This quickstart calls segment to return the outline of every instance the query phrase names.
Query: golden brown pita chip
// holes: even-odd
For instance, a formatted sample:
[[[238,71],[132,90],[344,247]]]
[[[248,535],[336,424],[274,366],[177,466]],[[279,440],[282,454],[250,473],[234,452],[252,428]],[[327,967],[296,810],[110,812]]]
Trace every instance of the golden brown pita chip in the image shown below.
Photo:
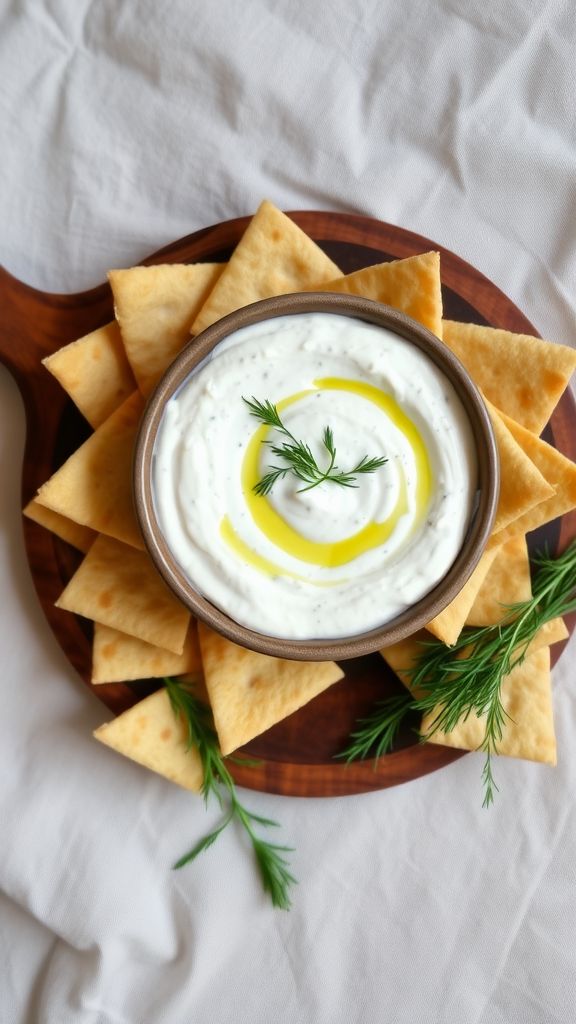
[[[497,550],[495,558],[467,616],[466,625],[485,626],[494,624],[502,620],[507,611],[506,607],[529,599],[532,595],[529,558],[525,535],[519,535],[511,538]]]
[[[113,413],[39,490],[36,500],[42,505],[100,533],[106,534],[140,549],[144,546],[134,513],[131,486],[131,470],[133,446],[143,406],[142,397],[136,392]]]
[[[426,630],[421,630],[402,641],[381,650],[380,654],[396,674],[402,683],[410,690],[412,690],[410,672],[425,650],[425,644],[431,642]],[[529,646],[528,655],[567,638],[568,631],[562,618],[555,618],[541,627]]]
[[[380,650],[380,654],[385,661],[398,677],[405,687],[412,692],[410,671],[423,653],[425,644],[430,642],[430,636],[424,628],[403,640]]]
[[[36,500],[32,499],[24,509],[23,514],[40,525],[44,527],[80,551],[86,553],[97,535],[94,531],[75,522],[39,504]]]
[[[96,739],[123,755],[189,790],[199,792],[202,786],[203,774],[200,756],[195,748],[187,749],[187,736],[184,723],[174,715],[166,689],[161,689],[138,703],[109,723],[104,724],[93,732]]]
[[[507,537],[506,527],[521,520],[527,511],[541,505],[554,494],[553,488],[514,437],[497,410],[487,403],[487,407],[491,416],[500,457],[501,485],[498,506],[491,540],[477,568],[468,582],[450,605],[427,626],[431,633],[449,645],[455,643],[481,589],[497,549]]]
[[[499,543],[516,534],[529,532],[576,507],[576,465],[550,445],[503,414],[500,414],[503,422],[525,453],[531,460],[554,491],[553,495],[546,499],[511,523],[491,540],[488,544]]]
[[[305,289],[340,276],[340,270],[311,239],[289,218],[268,201],[263,201],[234,251],[228,265],[192,325],[192,334],[196,335],[228,313],[261,299]]]
[[[421,323],[442,339],[442,303],[439,254],[435,251],[419,255],[368,267],[321,285],[315,284],[307,290],[324,291],[359,295],[391,306],[405,313]]]
[[[339,666],[332,662],[298,662],[272,658],[237,646],[199,622],[199,635],[205,682],[209,696],[222,753],[226,756],[304,705],[344,675]]]
[[[466,626],[490,626],[500,622],[508,615],[511,605],[529,600],[532,595],[531,576],[528,550],[525,535],[518,535],[509,539],[501,548],[497,549],[496,557],[479,592],[466,621]],[[542,626],[530,646],[530,651],[537,650],[541,646],[550,645],[564,639],[569,635],[562,618],[555,618]]]
[[[543,646],[549,646],[569,638],[569,632],[564,621],[560,616],[543,625],[532,642],[529,647],[529,652],[531,653]]]
[[[512,434],[499,412],[490,403],[485,402],[490,416],[498,449],[500,464],[500,491],[496,515],[492,530],[493,536],[492,546],[501,543],[504,538],[502,532],[509,524],[519,521],[526,513],[554,495],[554,489]]]
[[[142,267],[110,271],[108,275],[114,298],[115,310],[128,360],[142,394],[148,395],[164,372],[190,338],[190,325],[204,304],[222,272],[225,264],[199,264],[188,265],[177,264]]]
[[[169,676],[180,676],[186,673],[200,673],[202,669],[196,623],[191,621],[182,653],[176,654],[97,622],[94,623],[93,657],[92,664],[92,683],[96,684],[139,679],[158,678]]]
[[[182,653],[191,615],[169,591],[146,554],[101,534],[96,540],[57,602],[57,606],[136,637],[146,642],[178,654]]]
[[[477,325],[443,321],[443,339],[464,365],[480,389],[494,405],[529,430],[538,434],[542,431],[576,367],[576,349],[548,342],[535,337]]]
[[[485,550],[472,574],[464,586],[451,603],[426,626],[427,630],[447,645],[453,645],[457,640],[463,627],[470,610],[495,558],[498,550],[495,546],[492,550]]]
[[[498,754],[556,765],[556,745],[553,715],[549,648],[545,645],[532,654],[520,664],[503,680],[501,692],[502,703],[509,717],[504,726],[502,738],[497,745]],[[461,720],[450,733],[434,732],[431,743],[467,750],[478,750],[485,738],[485,717],[470,716],[465,720]],[[426,734],[435,715],[434,711],[422,719],[421,734]]]
[[[96,428],[112,414],[136,388],[136,383],[125,353],[118,326],[115,321],[56,351],[41,362],[53,374],[92,427]]]

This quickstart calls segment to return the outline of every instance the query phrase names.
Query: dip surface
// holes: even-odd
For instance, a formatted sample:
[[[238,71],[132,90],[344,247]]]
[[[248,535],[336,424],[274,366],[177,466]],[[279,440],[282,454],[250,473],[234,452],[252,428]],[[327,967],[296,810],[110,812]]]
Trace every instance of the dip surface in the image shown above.
[[[447,572],[461,548],[471,515],[477,484],[475,447],[468,419],[451,383],[417,347],[385,328],[337,314],[305,313],[271,319],[235,332],[216,347],[210,358],[189,376],[167,404],[156,438],[153,460],[153,496],[158,522],[174,558],[197,590],[240,624],[267,635],[297,640],[342,638],[381,626],[428,593]],[[327,481],[310,490],[290,471],[265,498],[255,494],[253,488],[271,467],[285,465],[265,442],[281,443],[284,437],[252,416],[242,397],[274,403],[291,435],[309,445],[322,470],[330,460],[321,440],[326,426],[332,429],[338,469],[348,470],[365,457],[385,456],[387,463],[369,475],[357,474],[354,488]]]

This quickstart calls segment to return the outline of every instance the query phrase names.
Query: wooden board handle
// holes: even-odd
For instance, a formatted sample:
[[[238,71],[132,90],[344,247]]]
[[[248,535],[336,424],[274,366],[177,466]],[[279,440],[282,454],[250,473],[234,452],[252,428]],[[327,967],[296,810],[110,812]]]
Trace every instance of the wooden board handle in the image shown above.
[[[41,360],[58,348],[109,321],[114,316],[110,289],[107,283],[79,294],[71,295],[49,293],[38,290],[15,278],[4,268],[0,266],[0,306],[2,313],[0,320],[0,360],[13,374],[22,390],[24,379],[38,374]]]

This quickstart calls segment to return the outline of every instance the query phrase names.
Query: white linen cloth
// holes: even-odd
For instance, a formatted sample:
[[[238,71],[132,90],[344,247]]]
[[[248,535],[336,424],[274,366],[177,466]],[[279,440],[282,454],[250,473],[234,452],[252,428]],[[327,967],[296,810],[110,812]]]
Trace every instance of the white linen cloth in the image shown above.
[[[481,755],[473,754],[429,777],[379,793],[354,798],[301,800],[244,792],[247,805],[280,821],[298,883],[290,914],[273,909],[262,892],[249,850],[233,827],[192,866],[176,874],[169,865],[216,821],[216,810],[95,743],[90,733],[109,713],[76,677],[43,618],[30,579],[21,537],[19,491],[24,429],[21,400],[6,370],[0,369],[1,520],[0,909],[0,1021],[51,1024],[179,1024],[204,1020],[213,1024],[333,1024],[370,1021],[405,1024],[573,1024],[576,1004],[576,704],[574,698],[574,642],[553,673],[559,759],[557,769],[504,759],[495,765],[500,792],[490,811],[481,809]],[[205,225],[254,211],[263,196],[285,209],[326,209],[359,212],[420,232],[467,259],[505,290],[546,337],[573,345],[576,285],[574,25],[572,6],[559,0],[503,0],[481,5],[462,0],[332,0],[324,5],[285,0],[154,3],[150,0],[4,0],[0,5],[0,261],[11,273],[44,290],[75,291],[100,283],[108,267],[129,266],[161,246]]]

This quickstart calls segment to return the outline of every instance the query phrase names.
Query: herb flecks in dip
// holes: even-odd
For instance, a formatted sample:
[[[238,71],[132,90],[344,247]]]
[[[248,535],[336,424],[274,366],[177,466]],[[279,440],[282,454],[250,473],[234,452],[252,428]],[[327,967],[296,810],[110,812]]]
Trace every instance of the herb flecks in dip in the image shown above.
[[[173,556],[200,592],[240,623],[264,634],[294,639],[337,638],[367,631],[388,621],[429,592],[446,573],[461,548],[471,514],[476,485],[476,464],[470,423],[453,388],[436,366],[415,346],[380,326],[333,314],[309,313],[271,319],[238,331],[217,346],[210,359],[188,377],[166,407],[154,450],[154,499],[159,523]],[[326,481],[307,491],[294,473],[281,474],[267,495],[254,492],[271,465],[269,441],[274,441],[274,428],[256,423],[241,395],[266,395],[295,439],[304,438],[319,466],[326,466],[325,431],[328,424],[337,442],[338,466],[354,467],[367,455],[388,460],[376,472],[357,475],[351,488]]]

